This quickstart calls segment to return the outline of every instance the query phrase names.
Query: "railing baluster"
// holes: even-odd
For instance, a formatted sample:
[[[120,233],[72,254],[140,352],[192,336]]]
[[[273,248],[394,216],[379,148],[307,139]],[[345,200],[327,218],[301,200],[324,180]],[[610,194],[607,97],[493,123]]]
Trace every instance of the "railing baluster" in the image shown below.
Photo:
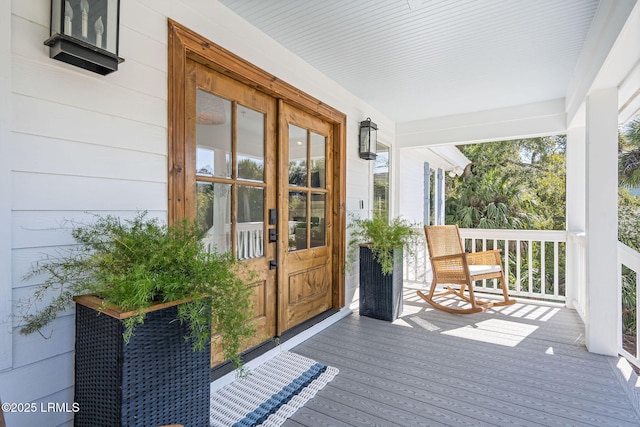
[[[547,258],[544,252],[545,242],[540,242],[540,293],[544,296],[547,292],[547,283],[546,278],[547,274],[546,265]]]
[[[528,242],[528,291],[529,293],[533,293],[533,267],[532,263],[533,251],[532,249],[533,243],[530,239]]]
[[[507,291],[509,288],[509,271],[510,273],[509,264],[509,240],[505,238],[504,243],[504,254],[503,258],[504,262],[504,268],[505,284]]]
[[[516,240],[516,292],[520,292],[521,290],[521,256],[521,240]]]
[[[553,242],[553,297],[557,297],[560,290],[560,278],[559,280],[560,275],[558,271],[559,269],[559,264],[558,260],[559,254],[559,246],[558,242]]]
[[[640,307],[640,274],[636,271],[636,315],[636,352],[635,357],[636,355],[636,360],[640,359],[640,328],[638,328],[638,307]],[[619,273],[622,274],[622,269]]]

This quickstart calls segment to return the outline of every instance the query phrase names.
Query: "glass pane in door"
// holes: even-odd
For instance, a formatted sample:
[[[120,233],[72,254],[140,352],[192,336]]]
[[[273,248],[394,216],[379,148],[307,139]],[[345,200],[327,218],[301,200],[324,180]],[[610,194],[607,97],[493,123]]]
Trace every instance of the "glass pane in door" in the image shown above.
[[[231,177],[231,147],[232,135],[231,102],[203,90],[197,88],[196,97],[196,170],[197,175],[221,177],[227,178]]]
[[[310,186],[314,188],[325,188],[325,183],[326,145],[326,139],[324,136],[311,132],[310,145]]]
[[[289,210],[288,227],[289,235],[288,237],[289,251],[301,250],[307,248],[307,194],[304,192],[289,191]]]
[[[307,130],[290,124],[289,129],[289,184],[295,186],[307,186]]]
[[[311,232],[310,241],[310,247],[326,246],[326,235],[325,231],[326,227],[326,194],[316,193],[311,193],[311,205],[310,228]]]
[[[203,233],[202,242],[209,251],[216,250],[219,252],[226,252],[231,250],[231,185],[225,184],[197,182],[196,207],[196,221],[200,229]]]
[[[265,119],[264,114],[240,105],[238,105],[237,124],[237,166],[238,170],[237,175],[239,179],[253,180],[257,181],[264,182],[264,127]]]
[[[236,255],[239,260],[258,258],[264,256],[264,189],[260,187],[256,187],[239,185],[237,195],[237,213],[236,236]]]

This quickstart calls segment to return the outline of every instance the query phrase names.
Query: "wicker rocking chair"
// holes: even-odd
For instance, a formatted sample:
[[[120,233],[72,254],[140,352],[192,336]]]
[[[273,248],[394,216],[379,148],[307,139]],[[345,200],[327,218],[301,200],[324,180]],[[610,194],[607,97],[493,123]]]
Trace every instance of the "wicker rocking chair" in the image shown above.
[[[492,250],[465,254],[457,225],[443,225],[441,226],[424,226],[433,275],[433,280],[428,295],[420,291],[416,291],[418,295],[434,307],[451,313],[468,314],[481,312],[493,306],[504,306],[514,304],[515,300],[509,298],[500,259],[500,250]],[[495,302],[477,300],[474,295],[473,285],[475,281],[496,278],[500,280],[504,300]],[[456,308],[438,303],[433,299],[448,295],[454,295],[470,303],[471,308]],[[445,292],[435,293],[437,284],[460,284],[459,290],[447,286]],[[468,296],[464,293],[468,289]]]

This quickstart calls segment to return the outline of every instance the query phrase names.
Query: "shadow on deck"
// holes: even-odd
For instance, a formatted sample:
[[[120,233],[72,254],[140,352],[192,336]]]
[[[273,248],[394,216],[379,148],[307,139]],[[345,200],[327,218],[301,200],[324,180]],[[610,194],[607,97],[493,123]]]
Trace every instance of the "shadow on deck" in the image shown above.
[[[583,325],[576,312],[559,306],[522,301],[512,306],[494,308],[480,314],[458,315],[435,310],[415,295],[415,289],[405,286],[405,304],[402,316],[392,323],[359,316],[356,307],[353,314],[296,347],[292,351],[340,369],[338,376],[286,422],[284,426],[437,426],[441,425],[556,426],[606,425],[639,426],[640,418],[632,404],[627,390],[615,372],[617,359],[587,352],[583,340]]]

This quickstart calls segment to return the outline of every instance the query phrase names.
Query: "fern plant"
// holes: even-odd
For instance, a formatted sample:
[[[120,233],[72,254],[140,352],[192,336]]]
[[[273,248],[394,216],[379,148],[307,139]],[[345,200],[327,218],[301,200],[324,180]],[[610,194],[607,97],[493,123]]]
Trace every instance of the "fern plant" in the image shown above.
[[[167,226],[141,212],[128,221],[112,216],[97,216],[93,223],[74,227],[71,233],[78,245],[54,257],[50,257],[36,263],[27,277],[43,276],[44,280],[26,304],[28,311],[23,315],[21,333],[28,334],[37,331],[53,321],[63,311],[72,305],[74,295],[95,294],[103,300],[103,306],[114,305],[125,311],[133,311],[135,315],[125,320],[124,341],[128,342],[137,325],[144,322],[145,310],[155,304],[184,300],[178,307],[177,321],[188,322],[189,334],[185,339],[192,339],[194,351],[201,351],[209,339],[212,328],[222,335],[222,345],[225,357],[232,360],[238,368],[241,364],[239,353],[243,343],[253,332],[251,325],[250,289],[240,277],[240,266],[230,253],[207,252],[200,241],[201,234],[195,223],[186,220]],[[51,301],[35,313],[30,313],[32,307],[49,299],[51,295],[55,295]]]
[[[373,218],[369,219],[358,218],[352,217],[348,227],[350,230],[350,239],[348,244],[347,259],[347,266],[353,265],[358,247],[362,244],[368,245],[371,249],[375,260],[380,263],[383,274],[387,275],[393,273],[393,249],[400,247],[411,247],[410,243],[414,243],[420,234],[417,230],[418,224],[412,223],[400,217],[396,217],[389,221],[383,216],[378,214],[374,214]]]

